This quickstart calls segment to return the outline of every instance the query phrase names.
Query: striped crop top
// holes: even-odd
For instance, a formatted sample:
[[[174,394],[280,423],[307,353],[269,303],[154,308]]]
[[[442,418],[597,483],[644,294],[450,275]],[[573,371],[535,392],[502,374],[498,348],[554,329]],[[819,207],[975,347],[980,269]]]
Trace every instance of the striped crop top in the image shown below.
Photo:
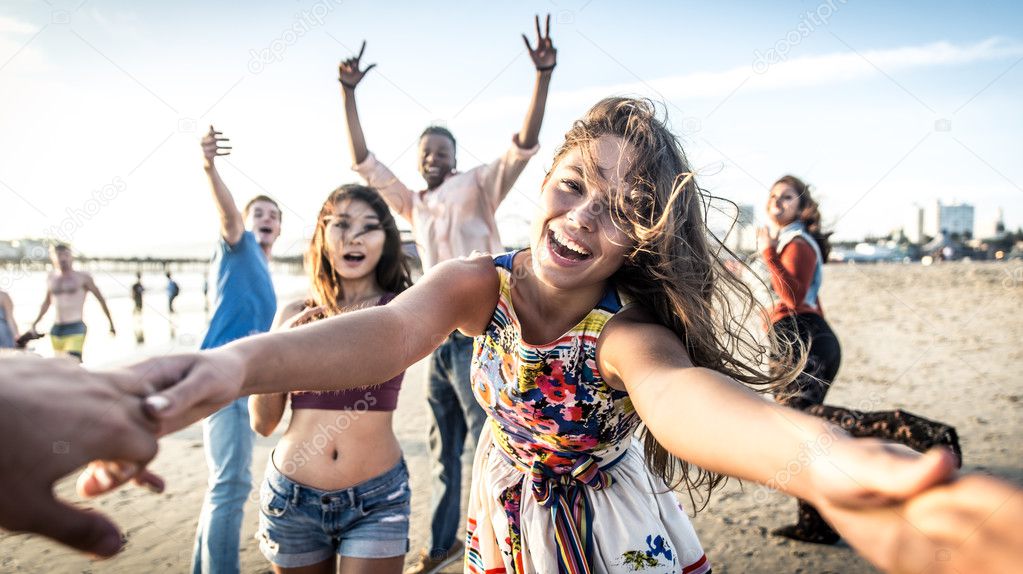
[[[379,385],[334,391],[299,391],[290,393],[292,409],[352,410],[359,411],[392,411],[396,409],[399,392],[403,378],[404,371],[395,377]],[[395,295],[391,293],[385,293],[376,305],[383,305],[394,299]]]

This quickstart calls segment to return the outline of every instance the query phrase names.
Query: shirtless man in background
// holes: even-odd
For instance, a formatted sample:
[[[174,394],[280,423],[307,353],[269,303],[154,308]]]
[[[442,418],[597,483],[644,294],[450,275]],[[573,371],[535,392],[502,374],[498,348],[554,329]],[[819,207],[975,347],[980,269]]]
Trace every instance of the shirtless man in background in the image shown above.
[[[31,332],[35,333],[38,322],[44,317],[51,305],[55,301],[55,321],[50,331],[51,344],[56,355],[71,355],[81,363],[86,331],[86,326],[82,319],[86,293],[92,293],[100,304],[109,322],[111,335],[117,334],[111,315],[105,300],[89,273],[73,270],[73,254],[66,244],[54,244],[50,250],[51,259],[54,269],[47,278],[47,292],[39,313],[31,327]]]

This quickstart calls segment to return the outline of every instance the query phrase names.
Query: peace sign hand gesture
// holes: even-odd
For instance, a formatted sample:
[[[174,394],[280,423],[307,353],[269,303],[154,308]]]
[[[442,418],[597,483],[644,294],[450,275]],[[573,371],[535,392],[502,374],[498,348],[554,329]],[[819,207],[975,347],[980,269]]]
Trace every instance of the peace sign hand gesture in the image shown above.
[[[339,80],[343,87],[353,90],[370,70],[376,66],[375,63],[368,66],[363,70],[360,70],[360,61],[367,43],[363,41],[358,55],[352,58],[346,59],[339,64]]]
[[[522,35],[523,39],[535,66],[537,70],[543,72],[553,70],[556,65],[556,57],[557,51],[552,42],[550,35],[550,13],[546,17],[545,33],[541,32],[539,16],[535,16],[535,23],[537,38],[537,44],[534,50],[525,34]]]

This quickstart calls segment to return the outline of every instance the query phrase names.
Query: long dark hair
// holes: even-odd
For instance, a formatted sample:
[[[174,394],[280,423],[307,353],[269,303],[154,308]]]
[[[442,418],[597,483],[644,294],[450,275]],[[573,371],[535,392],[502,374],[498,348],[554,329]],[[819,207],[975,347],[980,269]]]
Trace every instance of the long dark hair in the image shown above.
[[[829,239],[833,232],[824,232],[822,225],[819,205],[811,194],[811,186],[799,178],[790,174],[786,174],[775,182],[772,187],[781,184],[789,185],[797,194],[800,212],[798,217],[804,224],[808,232],[813,238],[820,249],[823,261],[821,263],[827,263],[831,247]]]
[[[343,294],[341,282],[326,247],[326,221],[333,213],[334,207],[340,200],[358,200],[367,203],[375,213],[385,234],[385,241],[381,258],[375,269],[376,279],[380,287],[386,291],[397,294],[410,287],[412,283],[409,265],[401,243],[400,233],[388,207],[382,197],[374,188],[356,184],[346,184],[333,191],[327,198],[320,209],[314,234],[305,256],[305,264],[312,286],[313,304],[325,307],[325,315],[329,316],[342,312],[339,303]]]

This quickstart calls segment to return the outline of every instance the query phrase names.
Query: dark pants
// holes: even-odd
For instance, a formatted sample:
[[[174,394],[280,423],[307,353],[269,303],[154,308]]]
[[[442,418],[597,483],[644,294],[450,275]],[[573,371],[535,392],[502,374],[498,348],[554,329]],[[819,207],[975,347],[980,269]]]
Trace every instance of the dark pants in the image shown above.
[[[794,380],[775,394],[777,402],[803,411],[812,406],[822,404],[832,382],[836,377],[841,361],[841,348],[837,338],[824,318],[815,314],[801,314],[780,319],[772,327],[779,338],[790,340],[797,340],[807,347],[807,361],[803,372]]]
[[[432,416],[429,425],[429,447],[432,459],[433,489],[431,504],[431,539],[427,547],[434,556],[445,555],[455,542],[461,517],[462,457],[468,437],[469,450],[474,450],[487,416],[473,397],[469,374],[472,356],[473,339],[455,332],[431,356],[429,368],[427,397]]]
[[[938,445],[949,447],[961,463],[961,452],[956,432],[953,427],[900,410],[891,411],[867,412],[822,404],[829,388],[837,373],[841,359],[841,350],[837,338],[823,318],[813,314],[803,314],[781,320],[774,324],[775,333],[790,340],[794,337],[808,347],[806,367],[799,376],[775,395],[777,402],[822,418],[840,426],[854,437],[871,437],[900,443],[921,452]],[[839,536],[811,504],[799,500],[797,524],[775,529],[774,534],[809,542],[832,544],[838,541]]]

